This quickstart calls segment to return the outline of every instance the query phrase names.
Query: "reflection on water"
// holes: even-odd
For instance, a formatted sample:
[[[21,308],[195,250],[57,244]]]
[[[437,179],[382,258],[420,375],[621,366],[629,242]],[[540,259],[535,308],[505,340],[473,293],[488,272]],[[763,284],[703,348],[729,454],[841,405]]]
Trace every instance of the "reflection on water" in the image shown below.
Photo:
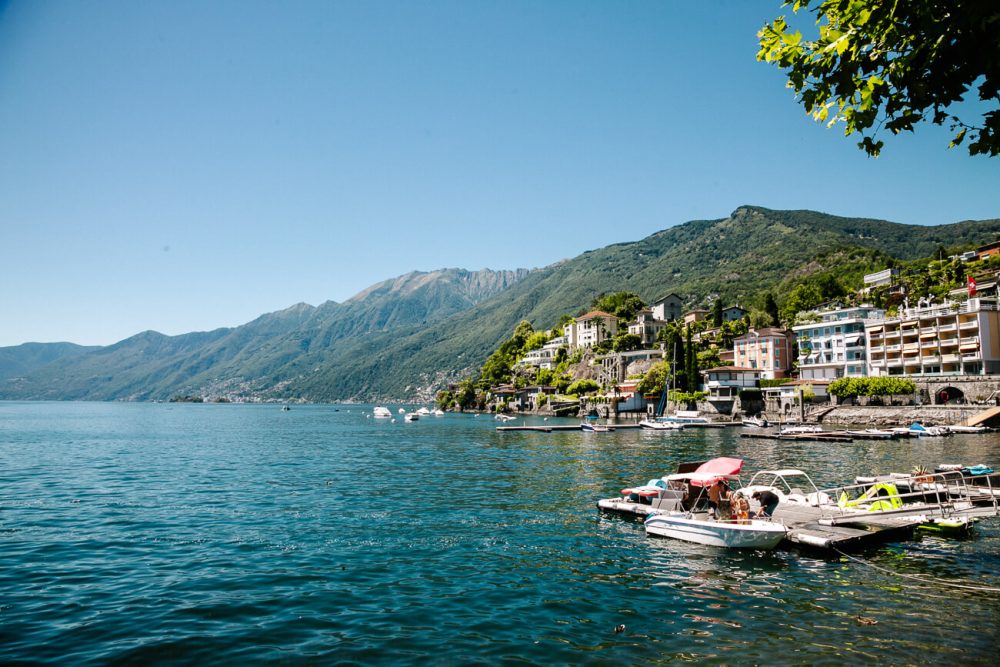
[[[680,462],[725,455],[746,458],[746,470],[801,466],[822,486],[842,483],[856,476],[946,463],[1000,463],[998,435],[865,443],[774,442],[739,439],[736,429],[663,433],[623,430],[605,434],[498,432],[490,419],[456,415],[409,424],[374,422],[360,406],[305,406],[283,413],[275,406],[232,406],[0,403],[0,659],[48,662],[393,662],[667,663],[676,661],[758,663],[928,662],[993,663],[993,629],[1000,626],[1000,597],[996,593],[931,586],[898,575],[1000,586],[1000,531],[997,520],[983,521],[972,539],[954,540],[930,536],[874,549],[857,559],[793,550],[749,554],[645,536],[640,522],[598,514],[594,503],[628,485],[672,472]],[[958,632],[948,619],[974,619],[979,632]]]

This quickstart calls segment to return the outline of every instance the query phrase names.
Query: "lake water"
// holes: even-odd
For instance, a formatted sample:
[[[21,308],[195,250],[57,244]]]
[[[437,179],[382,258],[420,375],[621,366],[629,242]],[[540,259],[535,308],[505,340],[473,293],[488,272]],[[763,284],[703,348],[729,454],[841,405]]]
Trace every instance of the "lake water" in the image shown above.
[[[792,550],[747,554],[645,536],[640,523],[599,514],[594,501],[673,470],[679,462],[723,455],[746,458],[746,468],[802,466],[821,484],[845,483],[855,476],[951,462],[1000,464],[1000,434],[853,444],[740,440],[737,429],[607,433],[498,433],[490,418],[456,414],[409,423],[376,422],[364,406],[279,406],[0,402],[0,662],[67,664],[334,664],[651,664],[679,662],[750,664],[939,663],[996,664],[1000,593],[921,584],[904,576],[1000,588],[1000,519],[982,521],[973,539],[920,538],[868,550],[857,561]]]

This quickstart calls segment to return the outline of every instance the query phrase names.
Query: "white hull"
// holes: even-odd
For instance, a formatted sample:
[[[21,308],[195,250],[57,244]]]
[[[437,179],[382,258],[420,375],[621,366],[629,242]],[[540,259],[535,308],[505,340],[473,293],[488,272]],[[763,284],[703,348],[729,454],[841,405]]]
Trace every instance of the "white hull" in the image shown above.
[[[376,418],[381,419],[385,419],[392,418],[392,413],[388,410],[390,409],[380,406],[374,408],[373,415]]]
[[[640,427],[652,430],[681,430],[684,425],[678,422],[656,422],[647,420],[639,421]]]
[[[647,518],[645,524],[646,534],[672,538],[705,545],[731,548],[772,549],[785,537],[786,529],[782,524],[752,519],[749,523],[741,524],[689,518],[685,515],[656,514]]]

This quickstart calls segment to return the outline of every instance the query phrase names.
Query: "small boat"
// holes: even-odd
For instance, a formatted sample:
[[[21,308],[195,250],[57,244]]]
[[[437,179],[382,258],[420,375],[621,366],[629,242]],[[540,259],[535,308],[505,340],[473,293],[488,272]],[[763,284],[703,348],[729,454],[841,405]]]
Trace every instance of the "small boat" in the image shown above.
[[[680,430],[684,428],[685,424],[679,422],[661,421],[643,420],[638,423],[643,428],[653,430]]]
[[[760,416],[755,416],[751,417],[746,417],[742,419],[742,426],[753,428],[766,428],[770,426],[769,422],[764,418]]]
[[[661,421],[688,424],[708,424],[712,422],[708,418],[700,416],[696,411],[679,411],[672,415],[663,417],[662,416]]]
[[[421,416],[428,416],[432,413],[431,412],[428,408],[424,407],[420,407],[415,413]]]
[[[582,423],[581,426],[581,430],[585,432],[608,432],[614,429],[602,424]]]
[[[682,478],[671,479],[671,475],[656,479],[652,479],[644,484],[621,489],[621,497],[598,500],[597,505],[599,509],[629,516],[645,516],[652,513],[692,510],[706,512],[709,508],[706,488],[690,484]],[[713,479],[721,475],[738,475],[742,468],[743,460],[729,457],[719,457],[705,461],[680,463],[676,473],[714,473]]]
[[[404,417],[404,422],[414,422],[419,420],[419,415],[416,413],[407,413]]]
[[[908,427],[900,427],[892,430],[895,432],[906,433],[912,436],[925,437],[943,437],[953,435],[947,426],[932,426],[926,427],[919,423],[915,422]]]
[[[776,547],[786,535],[786,528],[780,523],[757,519],[750,519],[745,523],[738,523],[707,518],[698,518],[692,513],[651,514],[644,521],[647,535],[667,537],[712,546],[735,548],[770,550]]]
[[[990,430],[988,427],[982,426],[949,425],[945,428],[954,433],[983,433]]]
[[[978,519],[974,517],[962,516],[964,517],[942,517],[930,518],[925,522],[916,527],[919,530],[942,535],[955,536],[960,536],[970,534],[974,526]]]
[[[870,428],[859,431],[855,430],[845,430],[846,435],[856,438],[873,440],[876,439],[898,439],[901,435],[893,431]]]
[[[730,548],[759,549],[774,549],[787,534],[784,524],[761,519],[747,519],[742,522],[717,520],[704,513],[674,511],[648,515],[644,522],[647,535],[667,537],[700,544]],[[671,475],[666,478],[668,483],[681,481],[694,485],[706,486],[720,479],[736,479],[736,475],[723,475],[711,472],[694,472]]]
[[[504,422],[514,420],[515,418],[514,416],[498,413],[495,417],[496,420]]]
[[[779,435],[810,434],[823,433],[824,429],[820,426],[816,425],[802,425],[790,426],[786,425],[781,427],[779,430]]]
[[[290,411],[290,407],[286,405],[281,408],[282,411]]]
[[[373,417],[380,419],[388,419],[392,418],[392,413],[388,408],[381,406],[376,406],[373,411]]]
[[[439,408],[433,411],[433,415],[436,416],[444,416],[445,414],[444,410],[443,410]]]

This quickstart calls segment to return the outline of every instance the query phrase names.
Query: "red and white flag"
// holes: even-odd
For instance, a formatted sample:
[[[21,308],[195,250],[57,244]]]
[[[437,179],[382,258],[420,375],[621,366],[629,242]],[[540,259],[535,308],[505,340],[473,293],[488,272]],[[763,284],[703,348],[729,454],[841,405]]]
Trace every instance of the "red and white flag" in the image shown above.
[[[970,274],[968,277],[968,285],[967,283],[968,291],[968,295],[970,298],[976,296],[976,283],[973,277]]]

